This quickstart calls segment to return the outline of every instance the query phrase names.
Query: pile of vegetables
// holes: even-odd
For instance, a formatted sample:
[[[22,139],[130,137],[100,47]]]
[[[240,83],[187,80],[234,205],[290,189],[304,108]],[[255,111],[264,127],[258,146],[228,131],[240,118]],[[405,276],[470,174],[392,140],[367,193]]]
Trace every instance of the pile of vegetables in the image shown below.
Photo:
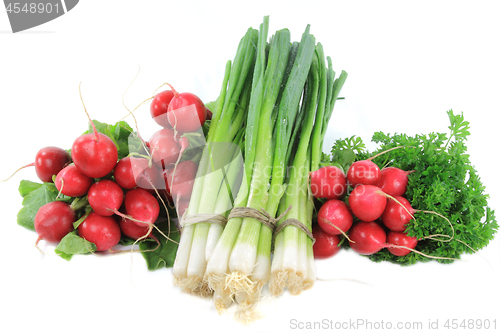
[[[263,286],[268,283],[272,295],[280,295],[286,288],[295,294],[312,287],[316,278],[312,245],[313,241],[311,231],[314,206],[308,187],[308,173],[320,167],[323,141],[336,99],[347,76],[345,72],[336,78],[329,57],[325,57],[321,43],[317,43],[308,25],[299,42],[291,42],[289,30],[283,28],[269,38],[269,20],[266,16],[258,31],[250,27],[240,42],[234,61],[228,62],[220,95],[217,100],[207,139],[207,144],[202,156],[173,269],[176,284],[185,291],[205,296],[212,295],[216,307],[220,312],[236,300],[238,304],[237,318],[245,322],[253,319]],[[228,148],[223,155],[217,147],[222,143],[232,142],[234,149]],[[221,167],[214,167],[214,160],[221,161]],[[234,197],[234,205],[227,204],[230,197]],[[274,246],[274,254],[271,262],[271,251]],[[188,223],[191,217],[197,223]]]
[[[338,252],[340,245],[349,246],[355,251],[375,261],[387,261],[407,265],[434,260],[443,263],[451,263],[465,253],[473,253],[483,248],[493,239],[498,227],[494,212],[488,205],[484,186],[470,160],[465,143],[469,134],[469,124],[461,114],[454,114],[452,110],[448,112],[450,133],[432,133],[413,137],[403,134],[390,135],[378,132],[373,135],[372,141],[381,145],[375,152],[369,153],[361,139],[356,137],[336,141],[331,156],[323,156],[326,166],[311,175],[312,188],[316,197],[322,198],[317,218],[318,224],[314,233],[320,241],[315,244],[316,257],[321,258],[331,257]]]
[[[258,316],[256,309],[265,284],[273,296],[280,296],[286,288],[294,296],[312,287],[316,279],[315,259],[331,257],[345,247],[376,261],[388,261],[404,265],[432,260],[447,263],[485,247],[499,229],[493,212],[488,206],[485,188],[470,161],[466,146],[469,123],[449,110],[450,134],[415,135],[374,133],[372,140],[381,146],[375,152],[368,152],[360,138],[354,137],[336,141],[329,156],[323,152],[323,142],[337,99],[347,77],[343,70],[338,77],[332,69],[332,62],[307,26],[299,41],[292,41],[289,30],[282,29],[269,36],[269,18],[265,17],[259,29],[249,28],[240,41],[234,60],[227,63],[220,93],[215,101],[205,104],[193,93],[179,93],[172,87],[149,98],[151,116],[161,128],[146,141],[123,120],[111,126],[89,118],[89,129],[75,140],[70,150],[53,147],[41,148],[32,164],[42,184],[23,180],[18,188],[24,203],[18,215],[18,224],[38,233],[38,240],[56,244],[55,252],[68,261],[75,254],[102,252],[121,252],[115,246],[137,244],[150,270],[173,266],[174,284],[186,292],[211,297],[219,313],[237,302],[236,319],[248,323]],[[176,216],[177,226],[170,222]]]
[[[139,249],[145,259],[149,270],[172,266],[180,236],[177,228],[170,218],[183,214],[188,205],[199,160],[197,147],[204,138],[203,127],[210,113],[203,103],[196,95],[189,93],[178,93],[172,86],[170,90],[162,91],[151,98],[150,112],[153,119],[163,128],[154,133],[146,143],[124,120],[110,126],[89,118],[89,129],[83,134],[76,138],[70,150],[54,147],[44,147],[35,155],[35,162],[27,166],[34,166],[41,183],[22,180],[18,190],[23,198],[23,207],[18,214],[18,224],[39,234],[37,244],[41,240],[56,244],[55,252],[68,261],[73,255],[100,252],[116,253],[126,250],[116,250],[117,245],[139,245]]]

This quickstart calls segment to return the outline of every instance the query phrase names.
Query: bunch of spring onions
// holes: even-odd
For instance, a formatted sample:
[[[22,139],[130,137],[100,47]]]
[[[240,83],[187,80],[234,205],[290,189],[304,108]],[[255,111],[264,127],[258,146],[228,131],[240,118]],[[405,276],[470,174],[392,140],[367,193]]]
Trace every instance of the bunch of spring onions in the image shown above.
[[[228,64],[223,86],[207,139],[207,148],[203,155],[187,215],[212,213],[228,215],[231,206],[252,208],[279,225],[285,221],[292,221],[311,231],[313,204],[308,185],[308,173],[319,167],[324,136],[339,92],[347,76],[344,71],[336,80],[329,57],[325,60],[322,47],[309,32],[308,25],[299,42],[291,42],[288,29],[279,30],[268,39],[269,20],[266,16],[259,30],[250,29],[241,41],[233,65]],[[294,294],[311,287],[316,279],[312,248],[313,240],[297,225],[288,225],[276,236],[272,229],[250,214],[246,216],[229,218],[226,225],[200,223],[184,226],[174,268],[175,282],[186,290],[203,294],[213,293],[216,309],[223,310],[235,300],[239,305],[236,315],[239,320],[247,322],[255,318],[257,305],[263,286],[268,283],[271,294],[280,295],[286,287]],[[237,157],[239,149],[230,150],[231,157],[216,156],[220,151],[210,149],[215,143],[233,142],[235,147],[243,147],[244,163]],[[223,161],[221,165],[227,165],[227,172],[206,172],[226,168],[213,166],[213,160]],[[232,183],[230,196],[225,193],[225,184]],[[228,200],[237,190],[235,201]],[[274,254],[271,262],[273,243]]]

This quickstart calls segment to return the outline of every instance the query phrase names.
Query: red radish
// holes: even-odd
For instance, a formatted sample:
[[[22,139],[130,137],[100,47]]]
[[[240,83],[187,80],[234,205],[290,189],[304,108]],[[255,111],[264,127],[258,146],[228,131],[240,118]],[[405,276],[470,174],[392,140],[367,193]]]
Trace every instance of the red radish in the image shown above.
[[[315,171],[310,173],[310,185],[312,194],[315,198],[334,199],[339,199],[345,196],[347,192],[347,180],[345,175],[340,168],[333,166],[325,166]]]
[[[116,182],[124,189],[132,189],[138,186],[144,189],[152,189],[153,185],[157,189],[165,189],[165,182],[162,176],[162,171],[155,166],[150,167],[147,159],[143,158],[129,157],[125,157],[118,162],[114,170],[113,174]]]
[[[412,237],[402,232],[389,231],[387,235],[387,244],[386,246],[389,252],[397,256],[404,256],[410,253],[411,251],[410,249],[414,249],[418,243],[417,237]],[[398,247],[391,247],[391,245],[402,246],[409,248],[409,249]]]
[[[383,213],[381,217],[382,221],[386,227],[393,231],[405,231],[406,225],[413,217],[415,211],[411,206],[409,201],[403,197],[399,196],[395,196],[393,200],[389,200]]]
[[[114,216],[102,216],[92,211],[85,220],[79,225],[78,230],[79,236],[96,245],[96,251],[106,251],[117,245],[121,237],[121,233],[119,225]]]
[[[192,161],[188,160],[180,163],[175,167],[170,169],[166,174],[167,181],[167,185],[170,190],[171,195],[175,201],[180,200],[185,200],[190,198],[192,192],[193,186],[195,179],[198,166]]]
[[[162,169],[159,169],[157,166],[153,165],[150,166],[148,160],[143,158],[132,158],[132,168],[136,182],[138,187],[146,190],[165,189],[166,185],[162,173]]]
[[[379,251],[385,247],[386,239],[386,234],[384,230],[380,225],[375,222],[371,221],[361,221],[354,224],[349,233],[349,236],[351,240],[349,243],[350,247],[356,252],[363,255],[370,255],[375,253]]]
[[[107,179],[103,179],[93,184],[90,188],[88,192],[88,201],[93,210],[100,215],[105,216],[110,216],[114,214],[121,206],[123,202],[124,196],[122,188],[115,182]]]
[[[70,205],[64,202],[58,201],[54,201],[46,204],[39,208],[39,209],[35,216],[34,223],[35,230],[39,236],[39,240],[42,239],[51,242],[58,242],[66,235],[73,230],[73,224],[76,220],[76,216]]]
[[[340,241],[340,237],[337,235],[332,235],[327,233],[321,228],[316,224],[312,229],[313,236],[315,239],[313,246],[313,254],[315,259],[323,259],[331,257],[338,253],[340,249],[338,245]]]
[[[174,130],[168,129],[162,129],[153,134],[153,135],[149,142],[150,149],[153,162],[160,167],[167,168],[171,165],[175,164],[179,156],[180,151],[181,147],[175,138]]]
[[[159,215],[160,207],[158,202],[156,198],[151,194],[145,190],[141,189],[134,189],[127,192],[125,196],[125,209],[127,214],[133,218],[134,222],[138,225],[143,227],[151,224],[155,222]]]
[[[114,178],[118,185],[124,189],[132,189],[137,186],[136,180],[134,174],[131,161],[132,157],[126,157],[120,160],[119,160],[117,164],[114,169],[113,174]]]
[[[360,185],[355,187],[349,196],[349,205],[354,215],[363,221],[373,221],[379,218],[383,213],[387,204],[386,194],[379,188],[373,185]]]
[[[354,187],[361,184],[366,185],[374,185],[377,183],[380,176],[380,169],[375,163],[370,160],[355,161],[350,167],[347,174],[347,179],[350,185]]]
[[[67,151],[61,148],[51,146],[40,149],[37,153],[35,157],[35,170],[38,177],[41,181],[46,182],[52,182],[52,177],[62,170],[65,166],[71,162],[71,157]]]
[[[114,142],[107,136],[98,132],[84,105],[80,89],[80,97],[86,114],[93,130],[93,133],[84,134],[77,138],[73,143],[71,152],[73,161],[77,168],[84,174],[92,178],[101,178],[109,174],[113,169],[117,163],[118,159],[118,151]]]
[[[65,166],[71,162],[71,157],[67,151],[61,148],[49,146],[40,149],[35,156],[35,162],[29,164],[22,167],[17,170],[8,178],[2,181],[6,181],[11,178],[20,170],[28,167],[35,166],[35,171],[39,179],[43,182],[53,182],[53,176],[63,169]]]
[[[346,204],[342,201],[336,199],[332,199],[324,203],[321,207],[318,212],[318,225],[327,233],[333,235],[339,235],[343,233],[347,232],[352,225],[353,221],[353,217],[351,212]]]
[[[72,157],[75,164],[82,173],[92,178],[101,178],[109,174],[117,164],[118,156],[117,148],[114,142],[107,136],[101,133],[94,133],[84,134],[75,140],[72,146]]]
[[[408,180],[408,175],[414,171],[404,171],[398,168],[394,167],[388,167],[381,170],[379,179],[376,185],[382,189],[386,193],[392,196],[401,196],[405,194],[407,188]]]
[[[140,226],[135,223],[131,220],[124,217],[121,217],[119,223],[121,231],[123,234],[135,240],[140,239],[146,238],[150,236],[152,231],[152,228],[147,226]]]
[[[93,183],[93,179],[83,174],[74,164],[70,164],[61,170],[57,175],[54,183],[57,189],[63,194],[72,197],[77,197],[85,195],[88,191],[90,187]]]
[[[178,93],[173,87],[169,85],[175,95],[171,100],[168,108],[167,117],[169,122],[175,130],[184,133],[198,131],[204,123],[207,117],[207,110],[203,102],[194,94],[186,92],[182,93]]]
[[[151,103],[150,108],[150,113],[155,122],[161,126],[165,128],[173,128],[168,121],[167,116],[167,111],[171,100],[174,96],[173,91],[169,90],[165,90],[155,95]]]
[[[398,146],[389,149],[371,157],[366,160],[357,161],[352,164],[348,171],[347,176],[348,181],[351,186],[354,187],[361,184],[364,185],[376,185],[380,177],[380,169],[372,160],[377,157],[395,149],[403,148],[406,146]]]

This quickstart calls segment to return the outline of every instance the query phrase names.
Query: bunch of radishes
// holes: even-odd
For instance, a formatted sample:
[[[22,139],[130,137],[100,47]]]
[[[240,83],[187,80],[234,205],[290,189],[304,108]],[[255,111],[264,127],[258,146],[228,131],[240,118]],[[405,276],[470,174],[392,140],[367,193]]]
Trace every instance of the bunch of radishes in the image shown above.
[[[175,203],[178,210],[178,215],[182,215],[188,204],[197,170],[197,164],[190,160],[181,161],[183,153],[189,146],[188,134],[199,130],[207,118],[208,112],[204,104],[196,95],[189,93],[179,93],[172,89],[155,94],[150,107],[151,116],[163,128],[152,135],[149,141],[143,142],[145,154],[135,153],[118,160],[118,149],[113,139],[97,130],[93,122],[89,118],[93,131],[78,137],[74,142],[71,149],[71,155],[65,150],[54,147],[43,148],[37,153],[34,165],[38,176],[44,182],[53,182],[61,195],[75,198],[72,205],[65,200],[49,202],[39,209],[34,220],[34,226],[39,238],[49,242],[59,242],[65,236],[76,228],[79,236],[96,245],[96,251],[106,251],[117,245],[121,239],[122,234],[135,240],[141,240],[152,236],[152,229],[160,214],[160,204],[168,200]]]
[[[408,236],[405,232],[406,225],[413,217],[414,211],[408,201],[404,197],[408,182],[408,176],[411,172],[392,167],[381,169],[370,159],[353,162],[346,175],[341,169],[335,166],[325,166],[310,174],[311,193],[318,199],[326,199],[319,210],[317,217],[318,222],[313,228],[313,234],[316,240],[313,249],[316,258],[327,258],[333,256],[339,251],[340,235],[344,235],[352,249],[356,252],[363,255],[371,255],[386,247],[393,254],[397,256],[407,255],[417,244],[417,238]],[[349,188],[353,188],[346,201],[346,196]]]

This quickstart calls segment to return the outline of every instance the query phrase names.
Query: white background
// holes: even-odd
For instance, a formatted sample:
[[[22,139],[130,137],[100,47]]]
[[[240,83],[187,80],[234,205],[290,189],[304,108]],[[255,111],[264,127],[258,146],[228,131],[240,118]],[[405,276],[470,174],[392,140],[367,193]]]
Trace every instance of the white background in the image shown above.
[[[86,129],[87,122],[78,93],[78,85],[82,81],[82,93],[89,115],[103,122],[114,123],[127,114],[121,98],[140,67],[140,74],[123,99],[129,108],[134,108],[164,82],[172,83],[178,90],[196,93],[206,102],[215,99],[219,91],[225,62],[233,57],[239,40],[250,26],[258,28],[264,15],[270,15],[270,32],[289,27],[293,40],[299,40],[307,23],[332,60],[336,71],[347,70],[349,76],[341,95],[347,99],[338,102],[325,145],[326,152],[336,138],[358,135],[368,142],[375,131],[414,133],[448,132],[447,109],[462,112],[471,124],[471,136],[468,142],[470,155],[490,195],[490,206],[498,211],[500,199],[497,176],[500,70],[498,2],[397,1],[349,2],[303,1],[200,2],[192,1],[82,1],[69,13],[53,21],[24,32],[12,34],[5,11],[0,8],[0,94],[2,159],[0,178],[5,178],[19,167],[32,162],[38,149],[50,145],[69,148],[76,137]],[[298,296],[284,295],[275,299],[269,298],[262,302],[264,318],[247,327],[233,320],[234,309],[219,317],[210,300],[184,294],[172,285],[171,268],[148,273],[141,255],[95,256],[77,256],[69,263],[52,254],[53,247],[41,241],[42,255],[34,246],[37,235],[16,225],[16,215],[22,201],[16,189],[21,179],[37,180],[34,169],[24,169],[8,182],[0,184],[1,219],[0,268],[1,330],[33,332],[130,332],[138,330],[156,332],[278,332],[297,331],[291,323],[330,320],[340,323],[361,320],[372,321],[373,329],[359,326],[357,330],[342,329],[336,331],[371,332],[383,322],[422,322],[423,330],[405,329],[401,332],[425,332],[430,321],[438,321],[442,331],[446,319],[496,319],[497,331],[500,327],[500,242],[498,238],[485,249],[450,265],[427,263],[404,268],[388,263],[376,264],[350,251],[343,251],[333,258],[317,262],[318,277],[332,281],[316,283],[313,289]],[[140,131],[146,138],[159,128],[149,117],[149,105],[136,110]]]

